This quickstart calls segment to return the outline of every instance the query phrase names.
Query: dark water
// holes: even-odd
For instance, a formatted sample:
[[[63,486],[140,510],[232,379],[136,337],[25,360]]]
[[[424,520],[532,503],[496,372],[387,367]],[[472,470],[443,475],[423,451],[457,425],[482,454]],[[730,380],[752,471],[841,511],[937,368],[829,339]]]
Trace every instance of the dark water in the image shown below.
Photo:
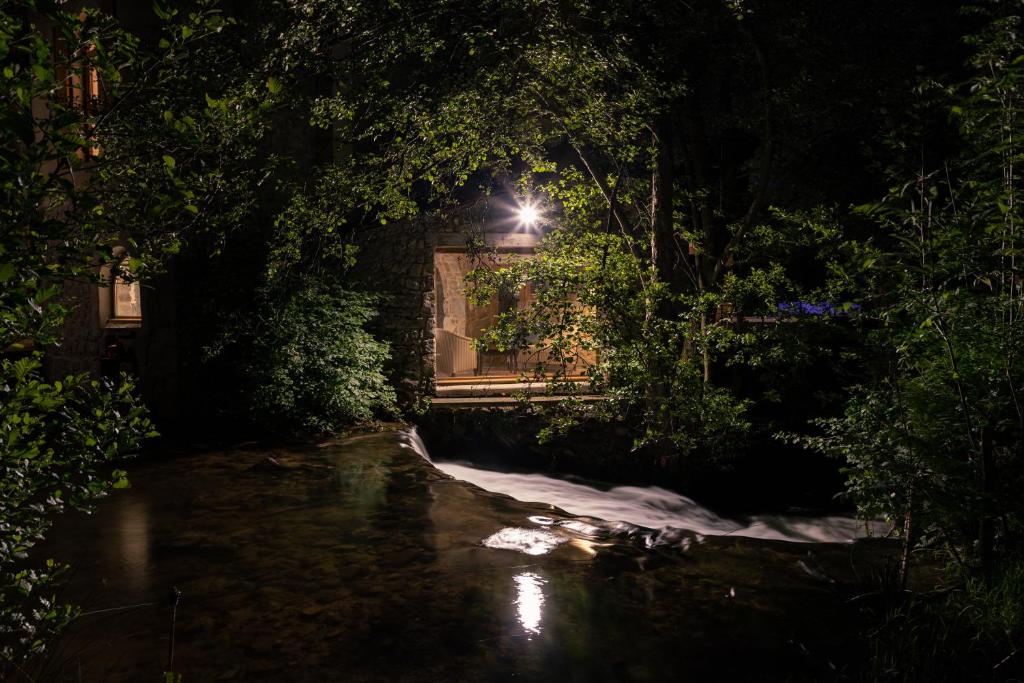
[[[168,657],[170,611],[164,604],[88,614],[94,611],[163,600],[172,585],[183,591],[175,629],[174,668],[186,681],[594,681],[828,680],[860,656],[850,640],[856,629],[856,615],[846,602],[854,572],[887,552],[874,543],[802,544],[674,532],[670,543],[652,545],[636,532],[611,533],[595,520],[579,519],[550,506],[523,503],[447,477],[414,451],[407,436],[394,432],[357,437],[311,451],[230,450],[136,465],[132,473],[133,487],[104,501],[97,514],[62,520],[45,552],[76,567],[63,597],[81,605],[86,614],[74,622],[55,654],[45,681],[159,681]]]

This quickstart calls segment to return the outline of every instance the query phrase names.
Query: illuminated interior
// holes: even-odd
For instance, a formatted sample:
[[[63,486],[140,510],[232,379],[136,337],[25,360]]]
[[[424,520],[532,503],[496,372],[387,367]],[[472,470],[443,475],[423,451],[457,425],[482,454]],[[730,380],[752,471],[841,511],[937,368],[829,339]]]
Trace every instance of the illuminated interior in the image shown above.
[[[440,380],[481,377],[496,378],[540,373],[544,374],[565,373],[567,369],[552,361],[543,343],[530,344],[524,349],[505,351],[480,345],[477,341],[485,330],[494,324],[499,315],[511,311],[521,311],[530,307],[536,298],[531,284],[527,284],[515,292],[502,293],[492,298],[485,306],[474,306],[466,296],[466,275],[476,267],[502,268],[515,259],[534,258],[531,250],[522,250],[512,253],[498,253],[481,260],[462,250],[446,250],[435,253],[435,375]],[[576,374],[583,369],[568,368],[569,374]]]

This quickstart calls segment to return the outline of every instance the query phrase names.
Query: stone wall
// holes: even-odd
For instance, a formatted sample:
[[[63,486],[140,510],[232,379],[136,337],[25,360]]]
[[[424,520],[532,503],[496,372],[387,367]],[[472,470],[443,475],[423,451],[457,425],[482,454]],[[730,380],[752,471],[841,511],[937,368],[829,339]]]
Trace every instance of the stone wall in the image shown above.
[[[452,252],[480,242],[499,250],[529,252],[539,241],[540,235],[513,232],[510,227],[485,223],[476,213],[477,207],[446,222],[433,217],[375,227],[362,231],[357,240],[360,249],[357,255],[356,277],[367,290],[385,295],[389,299],[380,307],[380,317],[370,325],[371,332],[391,344],[391,361],[387,369],[404,407],[413,407],[420,398],[432,396],[436,390],[434,328],[437,321],[435,275],[441,271],[443,293],[452,308],[462,305],[462,311],[445,310],[445,327],[449,329],[448,316],[456,318],[451,322],[463,328],[451,331],[475,337],[485,318],[488,323],[496,310],[467,308],[461,292],[465,285],[461,281],[464,265],[458,259],[444,258],[435,261],[435,254],[441,249]],[[497,256],[493,263],[498,264],[508,256]]]
[[[72,311],[63,324],[60,344],[46,350],[44,356],[44,371],[49,380],[58,380],[70,375],[83,373],[95,378],[103,376],[113,377],[123,371],[136,377],[144,401],[161,428],[170,427],[179,417],[180,411],[177,314],[172,272],[168,272],[141,286],[142,321],[111,320],[110,289],[92,283],[67,281],[63,285],[62,303]],[[115,360],[106,360],[107,348],[114,344],[120,349]]]
[[[99,306],[101,292],[96,285],[84,282],[66,281],[63,286],[61,301],[71,312],[65,321],[61,334],[61,342],[56,346],[47,350],[44,359],[46,374],[51,380],[60,379],[72,374],[86,373],[97,378],[100,373],[100,357],[103,349],[104,331],[101,326]]]
[[[355,277],[367,291],[378,293],[386,297],[380,308],[379,317],[370,324],[370,331],[391,345],[391,358],[387,371],[398,392],[400,403],[408,409],[421,397],[434,392],[434,319],[435,315],[433,255],[443,228],[437,221],[423,219],[380,226],[366,231],[360,236]]]

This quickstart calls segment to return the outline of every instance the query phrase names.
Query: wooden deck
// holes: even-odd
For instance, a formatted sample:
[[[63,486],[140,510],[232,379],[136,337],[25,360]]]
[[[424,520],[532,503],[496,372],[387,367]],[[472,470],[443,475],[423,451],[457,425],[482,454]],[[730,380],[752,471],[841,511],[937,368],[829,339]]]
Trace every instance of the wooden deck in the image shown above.
[[[497,407],[511,408],[520,404],[520,399],[508,396],[479,396],[475,397],[438,397],[431,400],[432,406],[455,409],[462,408],[480,408]],[[565,396],[545,396],[538,395],[529,397],[528,402],[533,403],[554,403],[562,400]],[[598,395],[582,395],[575,397],[586,402],[605,400],[606,396]]]
[[[436,380],[437,386],[484,385],[518,383],[522,383],[523,375],[504,373],[502,374],[470,375],[463,375],[448,377],[441,377]],[[585,375],[574,375],[561,378],[566,381],[577,382],[586,382],[589,378]],[[542,384],[548,381],[550,377],[535,378],[530,375],[529,383]]]
[[[513,406],[518,404],[522,395],[526,394],[530,402],[540,402],[547,403],[561,401],[563,396],[547,394],[548,385],[546,380],[525,380],[519,375],[501,375],[445,378],[437,380],[436,396],[432,401],[433,405],[478,407],[499,406]],[[582,390],[587,388],[588,378],[584,376],[572,376],[563,379],[578,385]],[[601,395],[587,394],[577,397],[588,401],[604,399]]]

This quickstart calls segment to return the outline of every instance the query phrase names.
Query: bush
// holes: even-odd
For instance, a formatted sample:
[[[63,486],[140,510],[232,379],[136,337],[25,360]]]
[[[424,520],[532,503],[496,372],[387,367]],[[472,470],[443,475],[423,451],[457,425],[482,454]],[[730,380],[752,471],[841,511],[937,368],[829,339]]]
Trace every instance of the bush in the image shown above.
[[[339,286],[316,280],[308,280],[289,287],[277,285],[263,287],[255,296],[254,312],[239,318],[230,326],[229,341],[219,347],[215,355],[240,354],[236,357],[246,390],[242,398],[245,411],[253,422],[275,433],[288,435],[333,431],[395,411],[395,395],[383,372],[383,366],[389,356],[388,344],[377,341],[363,327],[376,313],[374,296],[345,290]]]
[[[116,387],[77,375],[50,384],[42,379],[38,359],[0,360],[0,680],[13,666],[23,670],[32,657],[43,651],[50,638],[75,614],[72,607],[59,605],[52,593],[54,581],[64,569],[52,560],[27,562],[28,551],[41,540],[56,515],[67,508],[82,509],[111,489],[129,486],[123,470],[106,471],[103,466],[136,451],[143,438],[155,435],[145,410],[136,399],[132,382],[125,376]]]
[[[991,681],[1020,680],[1024,668],[1024,563],[1007,563],[1002,573],[989,580],[969,579],[961,589],[938,594],[903,594],[898,605],[889,607],[880,620],[880,624],[868,634],[869,656],[866,669],[861,673],[861,680],[884,681]]]

